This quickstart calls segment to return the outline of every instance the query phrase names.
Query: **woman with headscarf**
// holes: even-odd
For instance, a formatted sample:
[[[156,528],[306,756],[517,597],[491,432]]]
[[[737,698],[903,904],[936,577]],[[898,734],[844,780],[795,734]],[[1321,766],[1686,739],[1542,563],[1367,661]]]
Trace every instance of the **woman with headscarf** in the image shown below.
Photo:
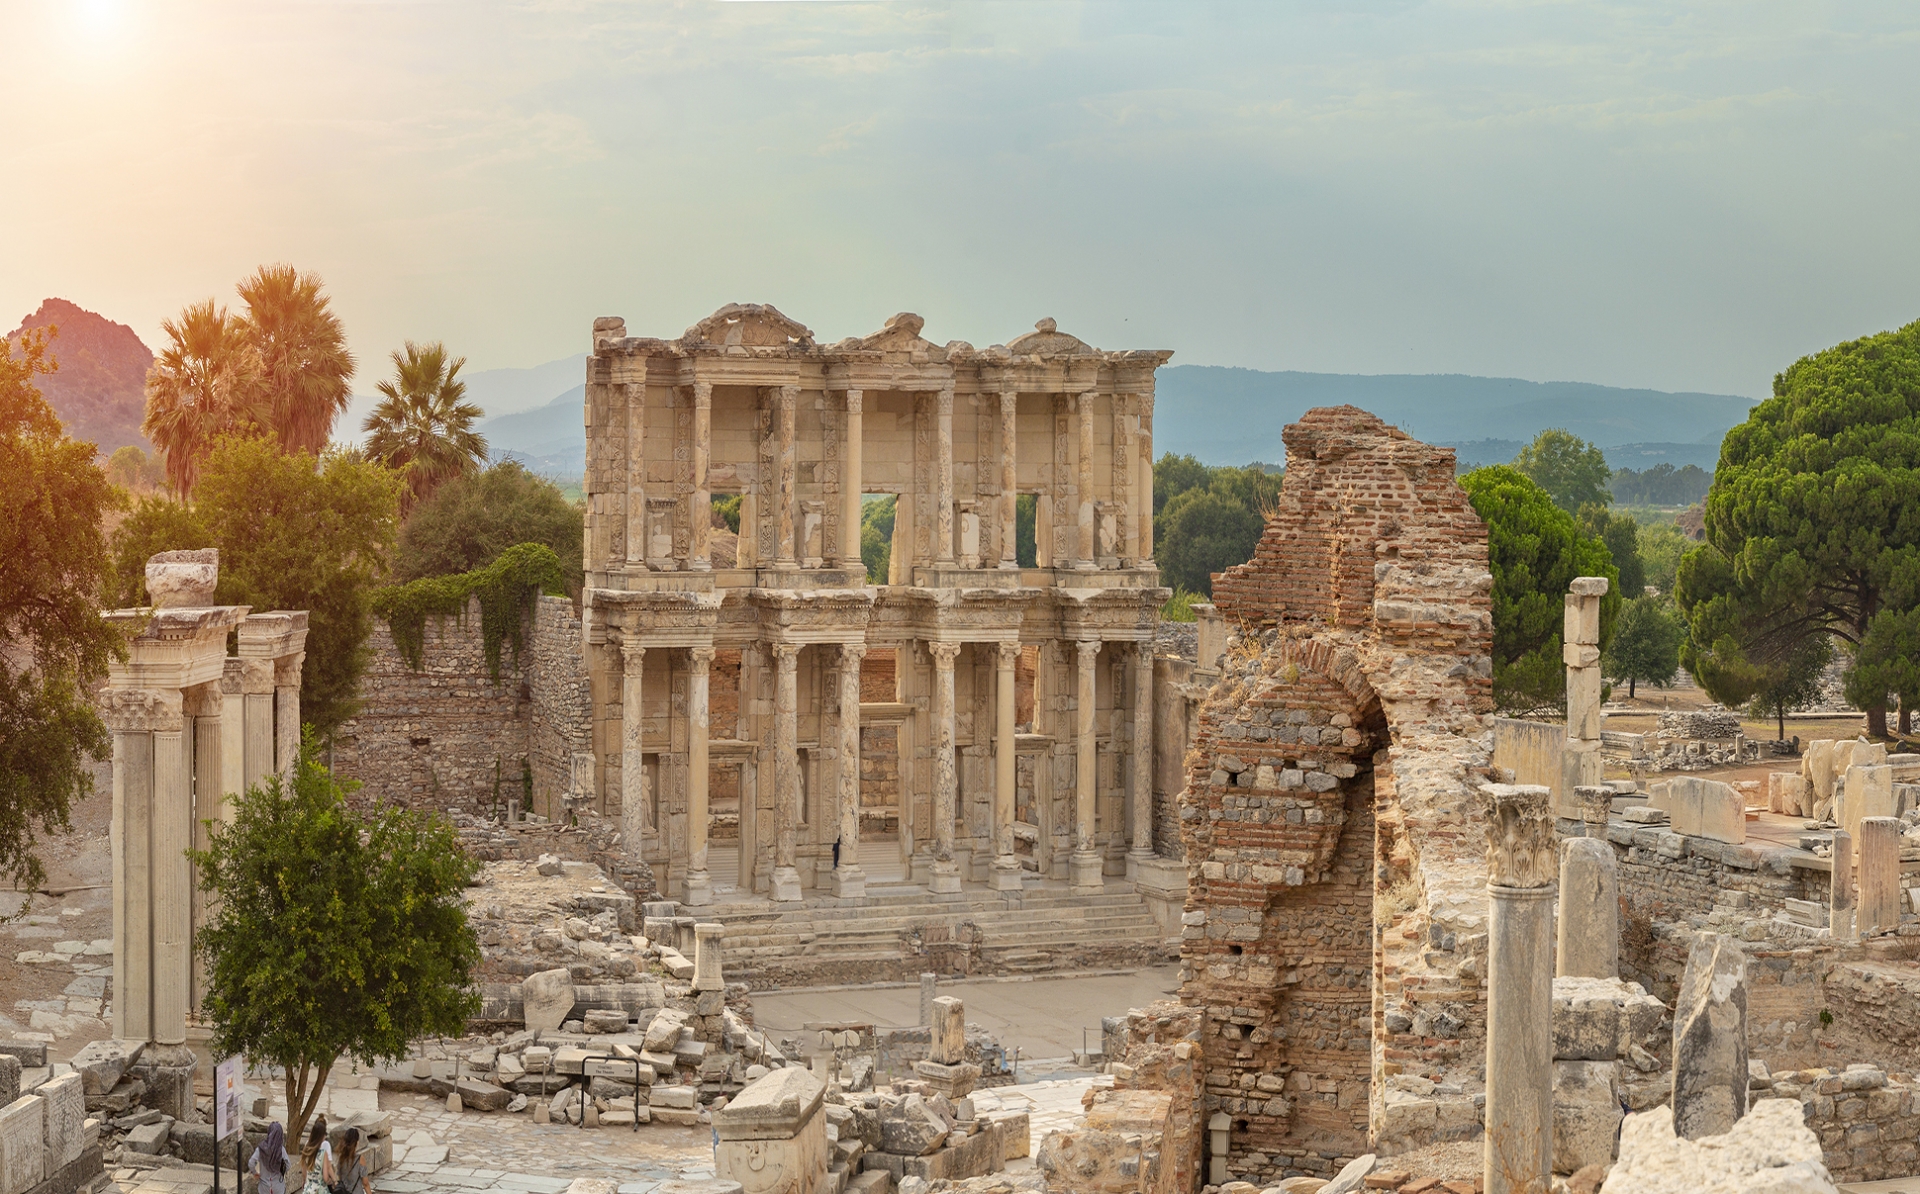
[[[302,1168],[301,1194],[329,1194],[336,1177],[325,1117],[316,1117],[300,1157]]]
[[[253,1153],[249,1166],[258,1181],[259,1194],[285,1194],[289,1167],[291,1159],[286,1150],[284,1129],[278,1121],[273,1121],[263,1142]]]
[[[332,1194],[374,1194],[365,1164],[365,1159],[360,1153],[361,1133],[357,1127],[349,1127],[345,1132],[341,1153],[336,1165],[338,1180],[331,1186]]]

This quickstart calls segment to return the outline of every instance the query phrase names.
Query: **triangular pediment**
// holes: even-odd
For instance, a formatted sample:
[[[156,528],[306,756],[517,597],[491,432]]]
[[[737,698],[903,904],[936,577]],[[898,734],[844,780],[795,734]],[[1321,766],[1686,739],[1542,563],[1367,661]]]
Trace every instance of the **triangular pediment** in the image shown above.
[[[888,319],[882,329],[859,340],[859,348],[891,352],[909,352],[930,350],[934,346],[920,335],[924,322],[923,318],[911,312],[902,312]]]
[[[770,304],[736,304],[725,305],[705,319],[688,328],[682,340],[709,343],[727,347],[784,347],[792,345],[811,346],[813,335],[811,330],[786,316]]]

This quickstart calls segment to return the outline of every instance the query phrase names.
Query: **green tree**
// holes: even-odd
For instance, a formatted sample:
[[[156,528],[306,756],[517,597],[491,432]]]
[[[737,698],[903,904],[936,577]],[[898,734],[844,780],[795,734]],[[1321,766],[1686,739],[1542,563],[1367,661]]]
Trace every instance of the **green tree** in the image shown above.
[[[741,511],[743,495],[739,494],[716,495],[710,500],[714,514],[722,520],[728,530],[737,535],[740,529]]]
[[[403,582],[425,577],[468,572],[492,562],[507,548],[526,541],[547,545],[562,562],[570,592],[578,593],[583,583],[583,510],[565,499],[555,484],[528,472],[516,461],[504,461],[476,474],[454,478],[412,509],[400,530],[393,565],[393,580]]]
[[[10,352],[0,350],[0,561],[0,734],[0,869],[18,890],[31,891],[45,879],[35,848],[36,832],[52,833],[68,825],[71,804],[92,792],[92,772],[85,761],[106,759],[110,741],[87,693],[104,675],[109,659],[125,650],[118,633],[100,618],[96,602],[106,570],[107,548],[100,527],[121,500],[94,461],[95,445],[70,439],[32,379],[55,369],[45,352],[48,333],[28,332]]]
[[[866,570],[869,584],[884,585],[889,581],[891,540],[894,529],[897,505],[897,496],[887,495],[879,499],[862,502],[861,554]]]
[[[1616,572],[1604,542],[1584,533],[1572,515],[1556,506],[1548,492],[1512,467],[1495,465],[1472,470],[1459,481],[1488,528],[1494,627],[1494,699],[1499,708],[1520,713],[1565,706],[1565,674],[1562,647],[1565,599],[1571,581],[1580,576],[1605,576],[1611,584],[1601,606],[1601,643],[1603,650],[1612,642],[1615,620],[1622,604]]]
[[[163,484],[165,480],[164,465],[158,457],[150,458],[139,446],[127,445],[116,450],[109,459],[105,470],[108,480],[119,488],[133,492],[149,492]]]
[[[1037,494],[1016,494],[1015,528],[1016,548],[1016,562],[1021,568],[1037,567],[1037,521],[1038,515]]]
[[[1639,528],[1637,521],[1627,514],[1612,512],[1602,505],[1591,503],[1580,508],[1578,518],[1586,534],[1605,542],[1618,573],[1620,591],[1623,598],[1630,600],[1641,596],[1646,585],[1645,570],[1638,548]]]
[[[344,330],[323,292],[321,279],[313,273],[302,274],[289,264],[263,266],[237,286],[239,295],[248,307],[243,330],[259,356],[265,418],[285,450],[318,456],[327,445],[333,424],[351,398],[349,383],[356,365],[347,348]]]
[[[235,434],[252,434],[269,425],[270,412],[261,357],[242,320],[210,300],[186,306],[178,320],[164,320],[161,327],[168,340],[149,372],[146,385],[146,406],[141,431],[165,457],[168,482],[177,495],[192,496],[202,466],[219,438]]]
[[[1802,357],[1775,379],[1772,394],[1726,435],[1704,513],[1705,543],[1683,557],[1674,591],[1693,628],[1685,664],[1712,696],[1729,705],[1746,703],[1755,677],[1790,660],[1806,637],[1825,637],[1858,647],[1881,610],[1920,607],[1920,322]],[[1885,699],[1865,705],[1870,734],[1886,734]]]
[[[1629,698],[1637,695],[1637,682],[1644,682],[1664,686],[1670,684],[1679,668],[1679,652],[1686,633],[1685,625],[1666,597],[1644,596],[1629,598],[1624,602],[1603,660],[1606,675],[1616,682],[1624,680],[1629,684]]]
[[[1889,694],[1899,700],[1899,730],[1903,735],[1911,732],[1912,709],[1920,702],[1920,609],[1893,610],[1884,608],[1871,619],[1867,634],[1854,653],[1853,666],[1846,677],[1845,690],[1849,702],[1860,708],[1886,704]],[[1828,662],[1823,655],[1821,666]]]
[[[1821,678],[1832,657],[1832,641],[1824,637],[1810,636],[1801,640],[1787,657],[1761,673],[1749,704],[1749,715],[1756,718],[1774,717],[1777,722],[1777,737],[1784,742],[1784,719],[1787,713],[1807,707],[1819,697]]]
[[[1657,525],[1640,528],[1636,536],[1636,550],[1642,565],[1644,583],[1656,587],[1661,593],[1671,596],[1680,560],[1694,545],[1673,522],[1665,522]]]
[[[207,460],[191,507],[162,499],[143,500],[115,533],[113,569],[108,586],[110,605],[144,605],[144,561],[156,551],[212,546],[222,551],[217,601],[264,610],[287,609],[311,612],[301,695],[302,720],[325,739],[356,711],[359,682],[368,661],[374,585],[387,574],[394,541],[399,482],[391,472],[351,451],[331,449],[317,461],[304,453],[284,454],[271,438],[220,440]]]
[[[1190,456],[1165,455],[1155,465],[1154,551],[1164,585],[1210,595],[1213,574],[1250,559],[1265,527],[1265,512],[1276,501],[1282,477],[1258,467],[1205,466]]]
[[[477,405],[465,401],[466,384],[456,378],[466,358],[449,359],[443,344],[420,345],[408,340],[403,350],[390,354],[397,374],[393,380],[381,380],[376,387],[383,397],[364,422],[367,455],[402,473],[406,481],[406,505],[410,507],[452,478],[478,470],[488,451],[485,439],[471,428],[483,413]]]
[[[215,1025],[213,1049],[282,1067],[291,1139],[299,1140],[332,1067],[344,1056],[369,1066],[402,1058],[416,1037],[460,1034],[480,1005],[473,978],[481,953],[465,912],[462,891],[478,870],[446,821],[386,805],[359,816],[345,801],[346,792],[315,759],[308,739],[289,787],[277,775],[236,798],[230,823],[212,822],[208,848],[191,854],[205,888],[216,897],[213,922],[196,933],[196,947],[207,961],[207,989],[201,1008]]]
[[[1545,490],[1557,506],[1571,513],[1590,503],[1604,505],[1610,501],[1609,484],[1612,474],[1600,449],[1562,429],[1546,429],[1515,457],[1512,467]]]

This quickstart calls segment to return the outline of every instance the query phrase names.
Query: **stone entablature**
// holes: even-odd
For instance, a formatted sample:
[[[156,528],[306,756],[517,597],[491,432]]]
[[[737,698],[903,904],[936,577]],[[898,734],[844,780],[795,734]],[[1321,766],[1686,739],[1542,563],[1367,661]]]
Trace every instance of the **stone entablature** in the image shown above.
[[[1152,557],[1152,416],[1155,371],[1170,352],[1097,350],[1042,319],[1033,333],[983,349],[924,340],[919,316],[898,314],[880,332],[827,345],[771,306],[729,305],[672,340],[628,336],[621,318],[596,319],[587,371],[586,649],[592,690],[595,795],[669,891],[697,904],[712,899],[712,769],[740,768],[740,888],[792,900],[811,888],[859,898],[859,749],[865,727],[898,726],[900,847],[909,877],[950,893],[966,878],[1014,891],[1034,868],[1088,891],[1153,857],[1153,642],[1165,593]],[[869,586],[859,550],[862,498],[887,493],[897,500],[887,584]],[[717,567],[709,543],[714,495],[741,496],[737,566]],[[862,700],[861,668],[873,653],[891,655],[893,700]],[[733,739],[710,735],[711,692],[718,683],[741,694]],[[1016,507],[1021,494],[1036,498],[1036,559],[1024,568],[1017,557]],[[1014,693],[1032,686],[1033,719],[1016,721]]]

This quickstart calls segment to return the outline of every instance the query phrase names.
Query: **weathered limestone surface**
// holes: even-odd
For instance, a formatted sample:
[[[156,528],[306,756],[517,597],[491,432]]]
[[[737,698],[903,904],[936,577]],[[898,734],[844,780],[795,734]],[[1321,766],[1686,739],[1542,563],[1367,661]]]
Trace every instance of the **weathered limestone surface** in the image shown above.
[[[1613,1161],[1619,1127],[1624,1116],[1616,1083],[1618,1063],[1610,1061],[1556,1060],[1553,1064],[1553,1119],[1552,1142],[1553,1167],[1556,1172],[1573,1173],[1588,1165],[1608,1165]]]
[[[1601,695],[1603,682],[1600,660],[1600,606],[1610,584],[1605,577],[1577,577],[1571,582],[1565,599],[1563,653],[1566,670],[1567,706],[1566,735],[1560,785],[1553,790],[1553,812],[1559,816],[1577,817],[1578,813],[1571,801],[1576,789],[1600,784],[1602,777],[1601,739],[1602,735]]]
[[[1821,1144],[1804,1122],[1799,1102],[1786,1099],[1765,1099],[1725,1133],[1690,1140],[1675,1132],[1672,1108],[1660,1107],[1627,1117],[1621,1132],[1619,1158],[1600,1190],[1607,1194],[1838,1194],[1821,1160]]]
[[[1675,833],[1737,844],[1746,841],[1744,801],[1738,792],[1726,783],[1682,775],[1670,781],[1672,829]]]
[[[555,1031],[564,1023],[575,1004],[575,992],[570,972],[563,967],[528,975],[521,983],[525,1023],[528,1029],[537,1033]]]
[[[1747,1111],[1748,1085],[1746,956],[1734,942],[1716,935],[1702,935],[1692,947],[1674,1014],[1672,1122],[1678,1134],[1693,1140],[1726,1134]]]
[[[45,1179],[45,1101],[34,1095],[25,1095],[0,1109],[0,1194],[25,1194]]]
[[[1552,1054],[1555,1059],[1609,1061],[1627,1056],[1632,1046],[1649,1038],[1660,1026],[1666,1007],[1638,984],[1614,978],[1605,979],[1565,976],[1552,979]]]
[[[1616,857],[1612,846],[1603,840],[1590,837],[1567,841],[1560,869],[1557,975],[1602,978],[1612,978],[1618,975],[1619,901]]]
[[[1841,828],[1831,835],[1831,868],[1829,886],[1829,922],[1832,939],[1839,943],[1858,940],[1858,925],[1855,889],[1855,855],[1853,835]]]
[[[813,1194],[826,1180],[829,1158],[825,1116],[822,1111],[825,1086],[806,1069],[792,1066],[774,1070],[750,1084],[713,1117],[716,1137],[715,1172],[721,1178],[740,1182],[744,1194]]]
[[[1900,924],[1904,897],[1900,859],[1903,822],[1892,816],[1869,815],[1861,820],[1858,842],[1859,855],[1858,874],[1859,903],[1858,922],[1860,934],[1886,933],[1897,929]],[[1883,767],[1863,770],[1887,770]]]
[[[1104,1090],[1095,1092],[1083,1129],[1048,1133],[1035,1156],[1035,1165],[1046,1177],[1049,1194],[1175,1194],[1172,1165],[1166,1164],[1161,1148],[1171,1111],[1171,1096],[1164,1092]]]

